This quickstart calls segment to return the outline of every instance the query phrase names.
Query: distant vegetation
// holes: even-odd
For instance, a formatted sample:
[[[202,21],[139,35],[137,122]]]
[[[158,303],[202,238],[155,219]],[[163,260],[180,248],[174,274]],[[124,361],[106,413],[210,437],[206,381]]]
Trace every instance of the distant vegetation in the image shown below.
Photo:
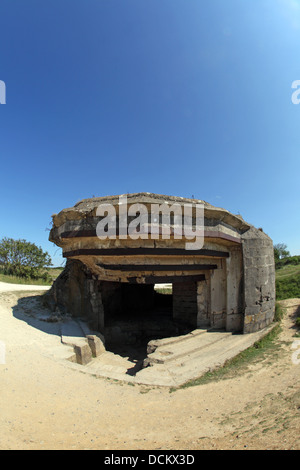
[[[275,245],[274,249],[276,272],[276,300],[282,300],[290,298],[300,298],[300,256],[290,256],[290,255],[286,248],[286,245],[282,244],[278,245]]]
[[[290,257],[290,253],[287,248],[287,245],[283,243],[279,243],[275,245],[274,246],[274,256],[276,264],[279,260],[289,257]]]
[[[0,281],[5,282],[23,284],[34,284],[51,285],[54,279],[58,276],[61,271],[59,268],[51,268],[52,264],[50,255],[40,247],[36,246],[35,244],[22,239],[15,240],[11,238],[3,238],[0,242]]]
[[[58,276],[62,272],[63,268],[52,267],[44,269],[47,275],[41,278],[34,279],[21,277],[5,274],[2,266],[0,266],[0,282],[4,282],[14,284],[21,284],[40,285],[51,286],[53,282]]]
[[[286,266],[296,266],[300,264],[300,256],[290,256],[278,260],[274,263],[276,263],[276,269],[278,269],[282,268]]]

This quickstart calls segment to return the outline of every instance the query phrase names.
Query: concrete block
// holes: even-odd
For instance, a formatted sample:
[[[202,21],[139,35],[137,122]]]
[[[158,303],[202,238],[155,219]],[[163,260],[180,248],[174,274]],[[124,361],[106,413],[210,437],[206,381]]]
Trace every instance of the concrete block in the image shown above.
[[[91,350],[92,354],[93,357],[97,357],[101,355],[102,353],[106,351],[105,347],[103,343],[99,337],[95,335],[87,335],[88,344]]]
[[[84,343],[82,344],[78,344],[74,346],[74,351],[76,355],[76,361],[78,364],[85,365],[89,363],[92,359],[92,352],[90,347],[88,343]]]

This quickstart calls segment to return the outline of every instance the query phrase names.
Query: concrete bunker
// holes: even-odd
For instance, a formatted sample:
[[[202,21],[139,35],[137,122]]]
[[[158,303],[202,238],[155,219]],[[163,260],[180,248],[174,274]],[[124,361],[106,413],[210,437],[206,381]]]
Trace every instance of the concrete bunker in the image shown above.
[[[155,338],[164,338],[185,334],[196,329],[215,329],[244,334],[255,332],[267,326],[273,321],[275,304],[275,272],[272,240],[262,231],[245,222],[241,217],[202,201],[145,193],[126,195],[127,209],[138,204],[151,208],[151,204],[204,204],[204,245],[199,249],[186,249],[185,238],[177,239],[175,235],[175,221],[171,219],[171,234],[168,240],[164,237],[162,219],[158,220],[158,229],[155,239],[151,238],[149,219],[143,226],[143,236],[132,239],[116,232],[115,238],[100,239],[97,235],[97,224],[104,218],[97,213],[98,204],[108,204],[114,207],[117,219],[121,217],[120,196],[87,199],[53,216],[53,226],[49,239],[63,249],[63,255],[67,260],[66,267],[49,292],[48,299],[53,308],[85,319],[92,328],[104,335],[106,347],[118,351],[125,345],[143,345]],[[172,294],[167,296],[157,292],[154,287],[158,283],[172,284]]]

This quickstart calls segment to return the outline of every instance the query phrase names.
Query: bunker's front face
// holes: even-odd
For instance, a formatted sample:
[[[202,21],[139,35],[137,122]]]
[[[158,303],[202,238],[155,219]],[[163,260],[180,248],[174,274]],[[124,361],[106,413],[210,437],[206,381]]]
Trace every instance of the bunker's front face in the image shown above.
[[[212,328],[229,332],[254,333],[268,326],[273,321],[275,302],[275,272],[272,240],[260,230],[247,223],[240,217],[201,201],[143,193],[122,196],[114,196],[84,200],[54,216],[50,239],[63,249],[63,254],[68,260],[66,268],[54,285],[50,293],[52,306],[76,316],[85,318],[92,328],[102,334],[107,346],[130,344],[183,335],[195,330]],[[171,285],[170,295],[158,293],[154,286],[160,283]],[[192,221],[190,229],[195,233],[194,247],[191,232],[184,231],[183,223],[188,220]],[[106,219],[111,231],[104,235],[104,221],[110,210],[111,218]],[[194,208],[188,218],[184,218],[184,207]],[[169,226],[166,226],[165,208],[169,208]],[[134,232],[124,231],[126,227],[134,227]],[[202,208],[202,220],[199,215],[198,208]],[[153,206],[157,212],[153,218]],[[199,220],[203,221],[203,226],[199,227]]]

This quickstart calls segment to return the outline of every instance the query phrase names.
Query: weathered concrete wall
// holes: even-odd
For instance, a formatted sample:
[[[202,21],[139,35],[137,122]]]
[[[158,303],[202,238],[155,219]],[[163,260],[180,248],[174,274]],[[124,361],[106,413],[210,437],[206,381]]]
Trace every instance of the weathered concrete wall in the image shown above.
[[[211,326],[218,328],[225,328],[226,324],[227,292],[226,265],[226,260],[222,259],[217,262],[218,269],[214,270],[211,275]]]
[[[86,296],[88,298],[86,287],[88,280],[92,279],[90,274],[83,264],[79,261],[67,261],[66,266],[62,273],[58,277],[49,291],[45,296],[48,304],[52,310],[58,310],[62,313],[70,313],[75,316],[82,316],[83,310],[87,311],[89,308],[89,302],[84,306],[84,300]]]
[[[65,269],[56,280],[50,290],[45,296],[45,301],[50,308],[54,311],[58,311],[62,314],[69,314],[76,317],[83,317],[88,321],[91,328],[102,332],[104,325],[104,314],[100,282],[94,279],[92,275],[83,263],[77,260],[67,261]]]
[[[273,321],[275,310],[275,270],[273,246],[272,240],[265,234],[261,231],[253,227],[242,235],[242,245],[244,278],[244,333],[251,333],[263,328],[268,325]]]
[[[207,272],[205,280],[197,283],[197,328],[206,328],[211,326],[211,274]]]
[[[226,259],[226,287],[227,291],[226,294],[227,298],[226,313],[226,331],[242,331],[244,319],[243,310],[244,303],[243,300],[243,285],[244,281],[243,276],[243,272],[242,253],[240,247],[230,247],[230,257]]]
[[[190,282],[186,281],[188,282],[176,283],[173,284],[173,316],[174,320],[184,323],[189,326],[193,328],[197,327],[197,282]]]

